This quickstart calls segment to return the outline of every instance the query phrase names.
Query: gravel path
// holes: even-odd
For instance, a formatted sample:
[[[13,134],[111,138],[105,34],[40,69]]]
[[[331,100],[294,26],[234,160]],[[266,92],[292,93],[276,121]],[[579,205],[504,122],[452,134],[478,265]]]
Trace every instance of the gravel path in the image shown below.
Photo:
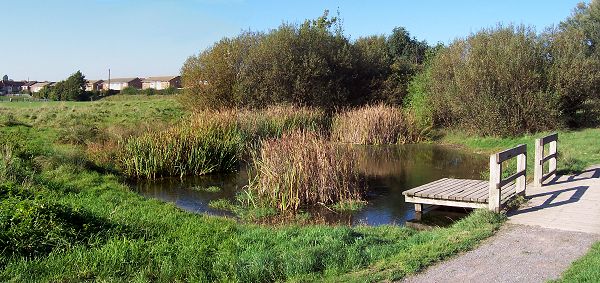
[[[404,282],[546,282],[547,280],[559,278],[560,274],[568,268],[572,262],[585,254],[593,243],[600,240],[600,235],[550,229],[532,226],[504,224],[498,233],[485,241],[478,248],[431,267],[419,274],[405,279]]]

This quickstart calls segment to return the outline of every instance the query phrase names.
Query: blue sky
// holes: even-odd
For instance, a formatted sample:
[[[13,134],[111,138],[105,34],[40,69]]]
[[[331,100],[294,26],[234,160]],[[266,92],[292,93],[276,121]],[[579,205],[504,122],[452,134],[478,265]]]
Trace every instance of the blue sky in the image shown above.
[[[324,10],[339,11],[343,20],[345,33],[353,39],[371,34],[389,34],[395,26],[405,26],[411,34],[430,43],[442,42],[449,43],[454,38],[463,37],[484,27],[495,26],[498,22],[533,25],[540,31],[547,26],[558,23],[569,15],[579,0],[504,0],[488,1],[478,0],[446,1],[440,0],[416,1],[369,1],[347,0],[327,1],[307,0],[299,1],[199,0],[36,0],[0,0],[2,11],[1,22],[3,26],[2,39],[0,46],[0,75],[7,74],[14,80],[60,80],[80,69],[88,79],[107,78],[107,68],[111,68],[112,77],[138,77],[178,74],[182,64],[188,56],[199,52],[224,36],[233,36],[246,29],[261,31],[275,28],[283,22],[300,22],[305,19],[319,17]]]

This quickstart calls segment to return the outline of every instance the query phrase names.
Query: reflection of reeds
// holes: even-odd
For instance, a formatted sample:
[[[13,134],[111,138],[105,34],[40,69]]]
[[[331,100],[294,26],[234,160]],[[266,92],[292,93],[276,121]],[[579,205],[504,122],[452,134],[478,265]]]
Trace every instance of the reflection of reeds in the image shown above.
[[[357,144],[383,144],[412,143],[424,140],[424,131],[419,127],[417,122],[412,115],[405,113],[400,108],[379,104],[381,105],[367,106],[338,114],[333,120],[332,131],[332,139],[341,142]]]
[[[354,151],[339,148],[313,132],[294,132],[290,134],[285,134],[279,139],[273,139],[264,141],[260,150],[255,157],[253,168],[255,175],[248,189],[262,202],[267,206],[276,207],[281,211],[296,210],[302,207],[318,204],[332,204],[345,201],[360,200],[365,188],[365,185],[357,170],[357,161]]]

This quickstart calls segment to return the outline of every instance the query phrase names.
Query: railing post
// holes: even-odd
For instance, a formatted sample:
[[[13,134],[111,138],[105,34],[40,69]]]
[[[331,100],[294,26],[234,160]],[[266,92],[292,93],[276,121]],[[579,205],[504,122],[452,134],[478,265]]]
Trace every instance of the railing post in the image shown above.
[[[516,195],[525,194],[526,186],[526,174],[523,174],[523,175],[517,178],[515,182]],[[517,156],[517,172],[521,172],[525,170],[526,170],[526,163],[527,157],[526,152]]]
[[[544,148],[543,139],[540,138],[535,140],[535,153],[534,174],[534,178],[533,183],[534,187],[541,187],[542,185],[543,171],[543,163],[542,161],[544,157]]]
[[[549,153],[550,155],[554,155],[554,157],[549,160],[548,161],[549,172],[555,172],[548,178],[551,178],[555,176],[556,175],[557,163],[557,140],[556,140],[549,143]]]
[[[500,212],[501,200],[501,189],[499,185],[501,180],[502,164],[498,162],[497,154],[491,154],[490,157],[490,174],[489,189],[488,206],[489,210],[496,212]]]

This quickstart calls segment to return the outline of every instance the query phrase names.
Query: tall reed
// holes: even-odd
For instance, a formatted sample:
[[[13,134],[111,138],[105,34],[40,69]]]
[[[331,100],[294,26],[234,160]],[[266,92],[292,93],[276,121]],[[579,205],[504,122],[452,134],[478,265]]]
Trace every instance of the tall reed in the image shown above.
[[[267,138],[278,137],[296,130],[302,130],[318,132],[325,131],[329,124],[329,120],[323,111],[307,108],[287,106],[279,106],[255,111],[234,109],[214,111],[206,110],[195,113],[181,122],[165,130],[150,130],[140,134],[134,134],[123,138],[117,147],[117,162],[122,171],[128,176],[136,178],[156,178],[170,176],[199,175],[217,172],[227,172],[236,170],[240,156],[259,144],[260,140]],[[100,163],[107,163],[111,158],[100,153],[104,150],[108,152],[114,152],[116,143],[109,141],[101,144],[93,144],[88,147],[88,152]]]
[[[346,143],[359,144],[383,144],[412,143],[421,141],[426,137],[424,129],[421,129],[414,117],[408,113],[403,112],[400,108],[380,104],[372,106],[366,106],[337,114],[333,119],[332,132],[332,140]]]
[[[120,163],[125,174],[137,178],[153,178],[169,176],[200,175],[216,172],[234,171],[237,166],[237,157],[241,143],[240,136],[235,123],[235,116],[228,112],[214,112],[196,116],[178,125],[162,131],[152,131],[141,135],[128,138],[124,141],[120,157]]]
[[[260,151],[256,153],[255,159],[252,165],[254,175],[248,187],[248,191],[257,198],[262,205],[277,207],[280,211],[296,210],[302,207],[309,206],[321,203],[326,205],[355,200],[360,200],[365,190],[365,184],[357,169],[357,160],[354,152],[343,146],[337,145],[328,141],[314,132],[307,132],[297,131],[292,133],[284,134],[280,139],[271,139],[263,141]]]
[[[271,106],[261,110],[242,110],[238,112],[238,124],[246,140],[256,141],[262,139],[269,138],[280,137],[284,134],[299,130],[312,131],[321,133],[328,131],[331,121],[324,111],[314,108],[291,106]]]

